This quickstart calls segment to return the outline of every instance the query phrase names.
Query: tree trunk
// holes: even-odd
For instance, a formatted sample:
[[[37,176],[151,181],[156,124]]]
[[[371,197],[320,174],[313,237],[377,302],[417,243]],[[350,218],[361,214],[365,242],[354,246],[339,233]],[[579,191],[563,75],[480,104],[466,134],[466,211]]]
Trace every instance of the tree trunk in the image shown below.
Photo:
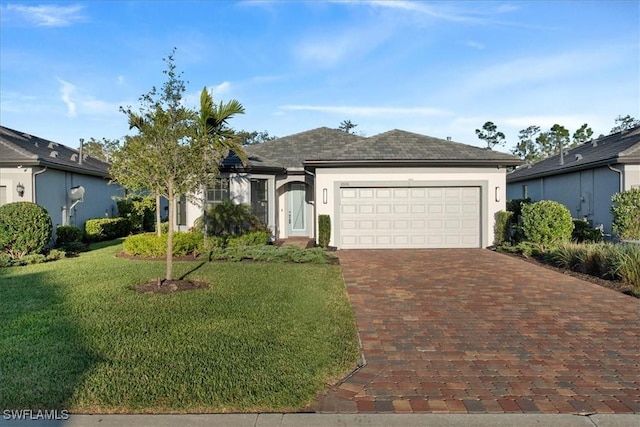
[[[172,262],[173,254],[172,256],[173,248],[173,238],[175,218],[175,197],[173,185],[173,182],[170,182],[168,188],[169,221],[168,228],[167,248],[166,265],[166,280],[172,280],[173,268]]]
[[[156,233],[158,237],[160,237],[162,232],[161,231],[161,196],[157,193],[155,197],[156,199]]]

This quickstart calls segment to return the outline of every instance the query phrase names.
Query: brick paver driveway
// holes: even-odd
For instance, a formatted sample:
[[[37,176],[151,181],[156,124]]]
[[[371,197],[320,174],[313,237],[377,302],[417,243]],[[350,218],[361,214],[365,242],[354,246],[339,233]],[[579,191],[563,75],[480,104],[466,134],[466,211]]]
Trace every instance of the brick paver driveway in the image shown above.
[[[366,364],[361,370],[320,398],[315,409],[319,412],[388,412],[499,413],[503,412],[570,413],[640,413],[640,300],[569,276],[488,250],[352,250],[339,252],[349,297],[354,308]]]

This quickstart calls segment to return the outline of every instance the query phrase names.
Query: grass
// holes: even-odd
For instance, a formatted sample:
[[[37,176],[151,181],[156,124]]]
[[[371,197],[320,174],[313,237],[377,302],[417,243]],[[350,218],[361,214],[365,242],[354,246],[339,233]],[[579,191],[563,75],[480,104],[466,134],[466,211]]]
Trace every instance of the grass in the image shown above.
[[[353,314],[346,297],[339,267],[331,265],[297,264],[179,262],[175,264],[176,275],[210,282],[208,289],[164,295],[135,293],[132,286],[163,274],[165,263],[154,261],[134,261],[114,257],[122,245],[102,243],[98,248],[77,257],[41,264],[0,269],[0,407],[8,409],[67,409],[75,413],[285,411],[304,409],[327,384],[354,368],[359,353]]]

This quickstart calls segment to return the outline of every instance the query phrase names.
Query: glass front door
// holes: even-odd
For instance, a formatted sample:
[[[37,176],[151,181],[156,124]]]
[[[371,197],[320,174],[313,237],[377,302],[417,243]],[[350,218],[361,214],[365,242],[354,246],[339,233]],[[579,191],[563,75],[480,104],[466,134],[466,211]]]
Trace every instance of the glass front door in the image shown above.
[[[306,205],[305,200],[305,183],[290,183],[289,188],[288,224],[288,235],[296,236],[304,236],[308,235],[307,230]]]

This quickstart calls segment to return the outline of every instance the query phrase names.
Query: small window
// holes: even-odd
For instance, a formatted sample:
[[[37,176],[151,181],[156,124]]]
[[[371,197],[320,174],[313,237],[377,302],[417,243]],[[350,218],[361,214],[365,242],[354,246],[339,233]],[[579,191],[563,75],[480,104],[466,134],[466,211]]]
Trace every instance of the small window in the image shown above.
[[[213,205],[222,203],[224,201],[230,200],[230,178],[222,178],[218,177],[220,178],[216,178],[215,182],[207,188],[206,193],[206,201],[207,205]]]
[[[528,197],[528,186],[526,185],[522,185],[522,197],[523,199],[527,199]]]

